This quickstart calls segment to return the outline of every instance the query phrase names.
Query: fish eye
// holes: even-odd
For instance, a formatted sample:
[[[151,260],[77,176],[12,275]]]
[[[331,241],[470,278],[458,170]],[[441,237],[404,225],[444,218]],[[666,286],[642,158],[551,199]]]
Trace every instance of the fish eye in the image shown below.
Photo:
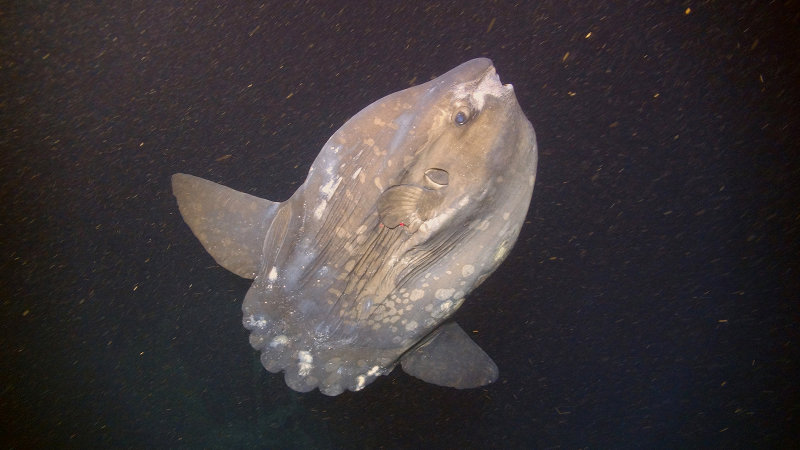
[[[466,124],[472,117],[472,109],[466,106],[461,106],[456,112],[453,119],[455,124],[458,126],[462,126]]]
[[[449,184],[449,173],[442,169],[435,168],[431,168],[425,171],[425,176],[428,181],[432,183],[436,187],[440,187],[445,186]]]

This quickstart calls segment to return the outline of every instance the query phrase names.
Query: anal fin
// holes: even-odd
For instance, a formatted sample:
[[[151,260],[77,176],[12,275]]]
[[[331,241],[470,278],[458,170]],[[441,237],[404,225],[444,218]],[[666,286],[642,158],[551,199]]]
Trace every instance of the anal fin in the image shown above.
[[[491,358],[479,347],[459,325],[454,322],[450,322],[441,326],[430,335],[425,342],[410,351],[401,358],[401,365],[405,372],[424,381],[434,384],[462,389],[479,387],[494,382],[498,376],[498,368]]]

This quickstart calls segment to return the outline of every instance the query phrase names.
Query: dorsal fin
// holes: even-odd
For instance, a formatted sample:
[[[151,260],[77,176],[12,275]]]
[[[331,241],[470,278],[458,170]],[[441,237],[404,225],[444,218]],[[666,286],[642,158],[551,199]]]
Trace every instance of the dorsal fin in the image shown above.
[[[172,185],[173,193],[177,199],[180,212],[187,224],[203,246],[221,266],[242,277],[252,279],[258,271],[261,263],[265,236],[281,204],[240,192],[198,177],[180,173],[172,176]],[[283,229],[287,224],[282,224]]]

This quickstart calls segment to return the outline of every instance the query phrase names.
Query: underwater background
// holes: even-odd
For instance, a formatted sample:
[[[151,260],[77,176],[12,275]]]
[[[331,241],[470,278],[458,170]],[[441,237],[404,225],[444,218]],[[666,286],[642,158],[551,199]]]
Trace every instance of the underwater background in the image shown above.
[[[798,350],[800,307],[800,154],[800,5],[793,1],[550,1],[528,2],[58,2],[6,2],[0,9],[0,374],[0,444],[6,448],[687,448],[798,448],[799,442]],[[499,366],[500,379],[484,388],[462,391],[426,384],[397,369],[359,392],[332,397],[296,393],[262,367],[241,323],[241,302],[250,283],[217,266],[182,221],[169,185],[171,173],[190,173],[263,198],[286,200],[301,183],[325,140],[352,115],[382,96],[429,80],[472,58],[491,57],[503,83],[513,83],[519,103],[538,132],[539,168],[532,204],[517,244],[500,269],[471,295],[454,317]]]

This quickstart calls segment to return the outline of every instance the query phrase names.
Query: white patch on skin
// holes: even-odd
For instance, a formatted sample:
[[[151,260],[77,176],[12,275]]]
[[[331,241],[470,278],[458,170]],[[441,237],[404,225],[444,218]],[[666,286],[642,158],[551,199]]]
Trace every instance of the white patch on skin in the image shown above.
[[[356,234],[358,235],[362,234],[367,230],[367,226],[366,225],[362,225],[356,230]]]
[[[423,298],[424,294],[425,294],[424,290],[418,289],[414,289],[410,294],[409,300],[413,302],[414,302],[422,298]]]
[[[355,180],[361,172],[362,171],[362,167],[358,167],[356,171],[355,171],[351,177],[351,179]]]
[[[299,375],[304,377],[308,375],[313,367],[313,358],[308,351],[298,351],[298,360]]]
[[[475,269],[473,265],[467,264],[462,267],[462,275],[464,278],[468,277],[473,274]]]
[[[357,383],[355,387],[354,391],[359,391],[364,388],[366,380],[366,378],[364,375],[360,375],[356,377]]]
[[[379,371],[380,370],[380,366],[374,366],[367,372],[367,376],[372,376],[376,375]]]
[[[384,189],[383,188],[381,179],[379,177],[375,177],[374,179],[374,183],[380,192],[383,192]]]
[[[320,192],[325,195],[326,199],[330,199],[335,192],[339,185],[341,181],[341,177],[336,176],[335,179],[330,179],[325,185],[320,188]]]
[[[450,313],[452,309],[454,304],[451,300],[447,300],[441,304],[437,310],[431,313],[431,317],[438,319],[446,316]]]
[[[496,251],[493,259],[496,262],[502,261],[505,257],[508,251],[508,249],[506,246],[507,242],[505,240],[498,248]]]
[[[411,321],[405,325],[405,329],[408,331],[414,331],[418,327],[418,323],[415,321]]]
[[[447,208],[446,210],[437,215],[425,222],[421,225],[418,231],[424,234],[430,232],[439,228],[442,224],[447,222],[458,210],[453,208]]]
[[[503,85],[497,73],[492,70],[492,73],[484,77],[476,88],[473,97],[477,102],[479,108],[483,108],[484,101],[486,96],[501,97],[508,94],[509,92],[513,92],[513,88],[511,84]]]
[[[510,215],[507,211],[506,213],[503,213],[503,218],[506,222],[509,219]]]
[[[314,215],[315,219],[320,220],[327,206],[327,201],[323,199],[314,211]]]
[[[489,227],[491,223],[488,219],[484,219],[476,228],[477,231],[484,231],[489,228]]]
[[[284,346],[288,344],[289,340],[287,336],[283,335],[278,335],[280,336],[277,336],[271,341],[269,345],[271,348],[275,348]]]
[[[247,323],[251,326],[257,328],[262,329],[266,327],[267,323],[266,319],[256,319],[253,315],[249,315],[247,319]]]
[[[468,204],[470,200],[469,196],[464,196],[459,200],[458,205],[459,207],[463,207],[467,205]]]
[[[438,289],[435,294],[435,297],[439,300],[443,301],[446,300],[452,296],[455,291],[455,289],[449,288],[441,288],[443,289]]]
[[[270,284],[275,282],[277,280],[278,274],[276,266],[272,266],[272,267],[268,275],[267,279]]]
[[[490,73],[485,75],[476,87],[467,82],[456,87],[456,97],[462,97],[471,92],[471,97],[478,110],[482,109],[484,105],[486,96],[501,97],[513,92],[513,87],[511,84],[503,85],[493,68]]]

